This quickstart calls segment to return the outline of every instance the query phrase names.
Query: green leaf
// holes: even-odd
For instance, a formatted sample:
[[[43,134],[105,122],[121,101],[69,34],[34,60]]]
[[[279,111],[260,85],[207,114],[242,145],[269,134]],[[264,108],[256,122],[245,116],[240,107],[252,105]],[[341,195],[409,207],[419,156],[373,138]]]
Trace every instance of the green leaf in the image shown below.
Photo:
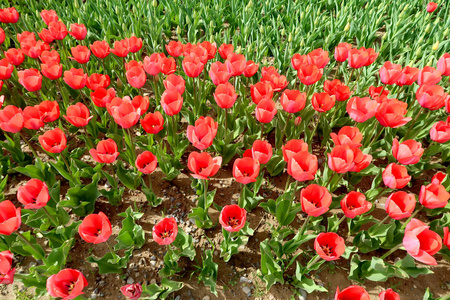
[[[209,250],[204,251],[201,273],[199,275],[198,280],[199,282],[203,282],[206,286],[210,287],[211,292],[217,296],[216,284],[217,280],[218,268],[218,264],[213,262],[213,252],[211,249],[207,249]]]
[[[115,250],[127,249],[134,248],[138,249],[142,247],[146,242],[145,237],[145,233],[141,225],[136,224],[136,221],[143,217],[143,213],[134,212],[130,205],[124,213],[120,213],[119,216],[126,218],[122,222],[122,227],[116,239],[117,243],[114,247]]]
[[[309,293],[313,293],[314,291],[327,292],[327,288],[326,290],[323,286],[318,285],[311,279],[304,276],[301,272],[301,267],[297,261],[296,264],[296,269],[294,277],[293,285],[298,288],[300,288],[304,290],[309,294]]]
[[[87,185],[77,185],[69,189],[66,194],[66,200],[60,201],[59,205],[62,207],[67,207],[72,208],[72,211],[79,216],[85,216],[94,212],[96,199],[101,195],[97,188],[97,184],[99,179],[98,173],[93,177],[93,181]]]
[[[127,267],[128,262],[132,254],[133,249],[128,249],[130,250],[125,251],[125,256],[121,257],[116,254],[109,252],[101,258],[97,258],[92,256],[87,257],[85,261],[92,263],[96,263],[99,269],[99,274],[122,273],[123,269]]]

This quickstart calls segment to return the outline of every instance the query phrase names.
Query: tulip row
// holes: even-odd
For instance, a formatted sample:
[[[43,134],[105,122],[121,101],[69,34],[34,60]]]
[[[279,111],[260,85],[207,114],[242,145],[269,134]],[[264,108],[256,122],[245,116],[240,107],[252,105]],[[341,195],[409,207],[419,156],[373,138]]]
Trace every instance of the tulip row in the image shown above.
[[[47,26],[37,36],[27,31],[8,36],[1,32],[6,45],[18,45],[5,51],[5,58],[0,60],[1,97],[0,124],[6,140],[0,144],[12,157],[3,157],[10,172],[19,172],[33,178],[18,189],[17,200],[25,206],[23,211],[8,200],[2,202],[1,233],[4,237],[1,248],[22,255],[31,255],[46,262],[20,279],[31,285],[33,275],[46,284],[49,295],[70,299],[80,294],[88,282],[79,271],[63,268],[76,233],[87,243],[107,243],[111,235],[111,224],[104,212],[94,213],[96,199],[102,194],[112,204],[119,204],[126,188],[143,192],[152,206],[158,206],[162,201],[152,190],[152,174],[158,166],[170,181],[184,169],[182,157],[190,145],[203,152],[190,151],[186,163],[192,174],[194,186],[200,196],[190,216],[198,227],[207,229],[216,226],[208,212],[212,205],[221,211],[219,219],[222,229],[221,257],[227,262],[254,233],[245,217],[258,205],[277,218],[279,226],[273,229],[271,237],[261,243],[261,268],[258,273],[269,289],[275,283],[293,282],[294,286],[311,292],[326,290],[306,276],[326,261],[352,257],[352,280],[379,280],[380,272],[368,266],[381,260],[387,271],[382,278],[415,276],[428,273],[428,269],[416,267],[411,257],[427,265],[438,264],[433,255],[449,244],[448,225],[449,178],[443,173],[437,173],[429,185],[422,185],[418,200],[430,215],[443,215],[437,222],[428,225],[415,218],[418,212],[414,194],[398,190],[404,188],[425,169],[443,168],[449,159],[448,154],[439,155],[442,165],[431,162],[450,139],[450,97],[445,91],[448,85],[442,82],[450,73],[450,54],[443,54],[434,67],[415,68],[386,62],[379,68],[380,87],[360,80],[366,69],[374,66],[380,54],[373,49],[341,43],[335,47],[334,58],[337,67],[332,77],[328,50],[318,49],[291,57],[291,66],[298,76],[291,80],[275,67],[262,67],[259,75],[259,64],[234,51],[234,45],[205,42],[195,44],[172,41],[165,46],[166,52],[142,56],[143,40],[134,36],[114,42],[111,49],[107,41],[95,41],[90,46],[78,45],[67,51],[64,45],[67,33],[83,44],[88,33],[84,24],[72,24],[70,33],[55,11],[41,11],[41,18]],[[124,286],[122,292],[131,299],[157,289],[160,296],[181,288],[167,278],[181,271],[177,263],[182,255],[192,260],[197,256],[192,238],[181,229],[173,218],[164,218],[152,229],[153,241],[168,247],[160,274],[161,286]],[[145,234],[136,221],[143,215],[130,209],[123,216],[127,221],[116,239],[117,243],[103,258],[89,257],[87,261],[98,264],[99,273],[117,273],[125,269],[133,251],[145,244]],[[243,186],[237,204],[220,207],[214,203],[215,190],[208,191],[208,180],[233,159],[233,178]],[[265,171],[274,176],[282,173],[286,166],[289,177],[284,193],[276,200],[261,201],[260,189],[265,183]],[[213,262],[211,251],[205,251],[200,279],[216,294],[217,264]],[[375,220],[364,215],[374,209],[375,200],[387,192],[386,209],[389,225],[382,222],[362,231],[361,226]],[[52,250],[48,255],[31,234],[17,231],[23,222],[50,240]],[[301,245],[313,238],[316,254],[304,267],[295,258],[304,251]],[[12,8],[0,10],[0,20],[7,25],[20,21],[17,11]],[[392,265],[382,261],[401,246],[409,253],[401,262]],[[344,239],[336,233],[345,219],[348,225],[348,232],[355,235],[352,247],[346,247]],[[366,253],[380,249],[392,249],[373,261],[361,260],[355,252]],[[300,211],[308,215],[297,233],[289,227]],[[63,252],[58,268],[41,271],[51,265],[52,251]],[[356,184],[369,175],[373,179],[371,189],[363,193]],[[340,219],[335,215],[324,218],[329,210],[340,206],[344,215]],[[3,273],[7,283],[11,283],[14,272],[10,263]],[[70,217],[64,207],[85,219],[69,224]],[[99,180],[107,180],[113,188],[98,190]],[[349,193],[336,197],[331,194],[344,185]],[[60,185],[69,184],[67,192],[60,201]],[[73,147],[69,141],[74,136],[84,147]],[[286,274],[294,261],[296,265],[295,277]],[[81,158],[87,150],[95,163],[87,162]],[[328,164],[322,164],[316,154],[324,152]],[[342,299],[349,288],[336,293],[336,299]],[[81,68],[70,68],[72,58]],[[20,145],[21,139],[29,146],[24,150]],[[124,257],[115,253],[126,248]],[[68,125],[59,119],[61,112]],[[67,181],[57,181],[57,174]],[[6,261],[12,252],[5,252]],[[205,150],[217,153],[214,157]]]

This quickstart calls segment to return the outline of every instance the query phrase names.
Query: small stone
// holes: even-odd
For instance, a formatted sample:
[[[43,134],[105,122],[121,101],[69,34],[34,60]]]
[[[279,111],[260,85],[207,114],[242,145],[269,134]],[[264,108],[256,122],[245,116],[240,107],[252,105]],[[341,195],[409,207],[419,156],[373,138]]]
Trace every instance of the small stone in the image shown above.
[[[150,258],[151,261],[156,261],[156,256],[152,255]]]
[[[181,298],[181,296],[179,294],[176,298],[175,296],[175,300],[180,300]]]
[[[127,282],[127,284],[133,284],[134,283],[134,279],[132,277],[128,277]]]
[[[134,276],[139,277],[140,273],[138,272],[134,274],[136,275]]]
[[[201,299],[204,300],[210,300],[210,296],[205,296]]]
[[[156,266],[156,261],[150,261],[150,265],[153,267]]]
[[[242,289],[245,294],[249,297],[251,296],[251,289],[248,287],[243,287]]]
[[[156,279],[151,279],[150,282],[150,284],[156,284]]]
[[[243,283],[251,283],[251,279],[250,281],[247,277],[243,276],[241,277],[240,278],[240,282]]]
[[[90,299],[95,299],[99,296],[97,294],[93,293],[92,295],[91,293]]]
[[[299,300],[305,300],[307,299],[307,295],[308,295],[306,291],[302,289],[299,289],[301,295],[299,296]]]
[[[416,289],[417,289],[417,287],[414,283],[413,288]]]

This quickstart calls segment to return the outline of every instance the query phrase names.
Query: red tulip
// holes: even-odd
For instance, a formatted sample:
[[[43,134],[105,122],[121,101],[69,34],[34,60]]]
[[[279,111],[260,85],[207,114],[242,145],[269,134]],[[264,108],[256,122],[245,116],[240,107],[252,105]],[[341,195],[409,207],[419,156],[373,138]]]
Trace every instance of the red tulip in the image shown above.
[[[269,82],[259,82],[255,84],[250,86],[251,97],[253,102],[257,105],[261,100],[265,99],[266,100],[271,100],[273,96],[273,91],[274,93],[272,86]]]
[[[5,34],[4,30],[1,28],[0,29],[0,45],[3,44],[4,41],[6,37]]]
[[[329,207],[332,201],[332,197],[326,187],[321,186],[314,184],[312,184],[301,190],[300,199],[303,213],[304,212],[310,216],[317,217],[323,214],[329,210]]]
[[[390,288],[386,290],[385,290],[379,294],[379,300],[400,300],[400,298],[399,294],[394,291]]]
[[[225,63],[229,73],[233,76],[240,76],[243,72],[246,67],[246,59],[244,55],[235,53],[230,53],[232,54],[229,54]]]
[[[41,102],[38,106],[39,106],[39,110],[42,116],[41,119],[43,122],[48,123],[52,122],[58,119],[60,115],[60,110],[57,101],[47,101],[49,100]]]
[[[408,67],[403,68],[400,76],[396,83],[399,86],[412,85],[418,79],[419,75],[419,70],[420,69],[407,66]]]
[[[154,241],[158,243],[160,245],[169,245],[175,240],[178,233],[178,227],[175,218],[165,218],[160,221],[153,227],[153,231],[152,233]]]
[[[334,56],[336,61],[340,62],[344,62],[346,59],[347,61],[349,50],[353,49],[351,44],[342,42],[343,43],[338,44],[335,48]]]
[[[369,61],[369,53],[362,49],[358,49],[354,48],[348,51],[348,64],[350,68],[358,69],[366,65]]]
[[[404,117],[407,112],[407,103],[400,101],[396,99],[388,99],[379,105],[375,114],[375,116],[381,125],[385,127],[397,128],[402,126],[409,122],[413,118],[409,117]]]
[[[105,242],[108,240],[112,233],[112,229],[110,221],[106,215],[102,211],[97,214],[91,214],[85,217],[82,222],[78,228],[78,232],[81,238],[88,243],[97,244]]]
[[[71,105],[67,108],[65,117],[63,116],[69,123],[76,127],[82,127],[86,126],[93,117],[90,113],[89,109],[83,103],[79,102],[74,105]]]
[[[176,90],[179,92],[177,93],[183,94],[185,90],[185,81],[182,76],[180,76],[173,74],[168,75],[165,80],[163,80],[164,85],[167,90],[172,90],[170,89]]]
[[[294,69],[298,71],[301,66],[304,65],[308,64],[308,60],[306,55],[301,55],[297,53],[293,55],[291,59],[291,64]]]
[[[243,72],[243,75],[246,77],[251,77],[255,75],[258,70],[259,66],[259,64],[257,64],[251,60],[250,60],[246,62],[246,66]]]
[[[51,51],[46,50],[44,51],[43,51],[39,57],[39,58],[43,64],[57,63],[58,65],[60,62],[60,57],[59,53],[55,50],[51,50]]]
[[[218,61],[211,64],[211,68],[209,72],[209,75],[214,85],[218,86],[216,85],[227,83],[231,76],[231,75],[228,71],[226,65]]]
[[[14,277],[16,269],[12,267],[13,255],[11,251],[7,250],[0,252],[0,284],[12,284],[14,281]]]
[[[38,33],[39,39],[40,37],[42,41],[48,44],[52,43],[54,40],[54,38],[50,30],[43,28],[40,33],[39,31]]]
[[[188,160],[188,169],[194,174],[191,174],[193,178],[208,180],[210,176],[214,176],[217,173],[221,166],[222,161],[222,157],[219,156],[212,159],[211,155],[206,152],[199,153],[194,151],[189,154]]]
[[[214,122],[213,118],[209,117],[205,117],[201,116],[198,120],[196,120],[194,126],[188,125],[186,134],[188,139],[193,145],[195,147],[200,150],[204,150],[211,146],[216,135],[217,134],[218,124],[217,122]]]
[[[271,100],[262,99],[258,104],[257,104],[255,112],[257,120],[262,123],[270,123],[277,112],[277,110],[275,107],[275,102]]]
[[[394,64],[389,61],[386,61],[382,67],[381,67],[379,72],[380,74],[380,79],[383,84],[391,85],[396,83],[402,74],[402,69],[401,65],[397,64]]]
[[[26,69],[22,71],[18,71],[19,83],[23,85],[29,92],[35,92],[40,90],[41,89],[42,81],[42,76],[38,70],[36,69]]]
[[[218,50],[220,55],[223,60],[227,59],[228,55],[234,52],[234,46],[231,44],[225,44],[225,43],[221,45]]]
[[[8,200],[3,200],[5,201],[0,202],[0,211],[2,212],[0,215],[0,235],[10,235],[20,227],[21,223],[21,208],[16,208],[12,202]]]
[[[443,76],[450,76],[450,54],[448,53],[446,53],[438,60],[437,65],[437,69],[442,75]]]
[[[176,70],[176,63],[174,58],[172,57],[166,58],[168,57],[164,57],[159,60],[159,63],[162,74],[168,75],[173,74]]]
[[[87,286],[88,282],[81,272],[77,270],[67,268],[62,270],[56,274],[49,277],[46,285],[48,293],[53,297],[61,297],[65,300],[74,299],[80,295],[85,293],[82,292],[83,288]]]
[[[339,79],[335,79],[332,81],[326,80],[324,83],[324,91],[329,94],[335,96],[337,101],[345,101],[349,98],[351,93],[349,87],[341,83]]]
[[[64,81],[73,89],[81,89],[85,87],[87,79],[87,74],[84,73],[82,69],[71,68],[70,70],[64,72]]]
[[[286,91],[285,89],[280,97],[280,102],[283,107],[284,110],[289,113],[296,113],[303,109],[305,109],[304,108],[306,104],[306,93],[303,93],[297,90],[290,90],[286,89]]]
[[[13,65],[10,64],[7,58],[4,59],[0,59],[0,80],[6,80],[10,78],[12,73],[14,69]]]
[[[62,72],[63,68],[62,69],[62,64],[52,61],[51,61],[46,64],[41,64],[41,69],[42,75],[43,75],[51,80],[55,80],[60,78],[62,76]]]
[[[311,100],[312,105],[314,109],[315,110],[319,112],[325,112],[329,110],[334,107],[335,103],[335,96],[333,95],[330,96],[328,93],[324,92],[322,93],[314,93]]]
[[[140,121],[143,128],[147,133],[152,134],[156,134],[160,132],[163,128],[164,123],[164,119],[162,115],[159,111],[155,111],[154,113],[150,113],[146,114],[144,118]]]
[[[182,66],[184,71],[188,77],[194,78],[199,76],[203,70],[204,66],[204,65],[199,57],[193,54],[192,54],[185,56],[182,62]]]
[[[90,89],[94,91],[100,88],[106,89],[110,84],[110,79],[109,75],[97,74],[99,73],[93,73],[87,78],[86,82],[86,86]]]
[[[128,39],[129,43],[129,46],[130,52],[135,53],[137,53],[142,48],[143,44],[143,42],[141,38],[137,38],[136,36],[132,36]]]
[[[183,103],[183,99],[181,95],[178,91],[174,90],[165,90],[161,97],[161,105],[165,113],[169,116],[175,115],[179,113],[182,107]]]
[[[383,103],[384,102],[388,99],[387,97],[390,91],[383,86],[376,87],[374,86],[370,86],[369,89],[369,93],[371,98],[379,103]]]
[[[21,43],[21,49],[23,53],[31,58],[35,59],[39,57],[43,52],[50,49],[49,45],[42,41],[29,41],[31,42]]]
[[[353,148],[352,151],[353,151],[354,159],[354,166],[348,171],[353,172],[359,172],[368,167],[372,161],[372,155],[366,154],[363,153],[360,148]]]
[[[450,99],[450,95],[446,94],[441,86],[437,85],[423,85],[416,91],[416,98],[419,103],[422,107],[427,108],[431,110],[437,110],[445,106],[446,99]]]
[[[165,47],[169,55],[173,56],[174,57],[179,57],[183,52],[183,46],[181,42],[179,41],[170,41]]]
[[[340,205],[341,203],[341,208],[343,212],[347,218],[354,218],[359,215],[361,215],[369,211],[372,207],[372,203],[367,201],[365,195],[359,192],[355,191],[351,191],[341,200]]]
[[[61,129],[57,128],[55,129],[46,131],[45,133],[38,138],[40,144],[43,149],[51,153],[61,153],[67,146],[67,142],[66,137],[64,133]]]
[[[375,52],[376,51],[372,48],[369,48],[361,47],[361,50],[365,51],[367,53],[368,57],[368,58],[364,66],[368,66],[372,64],[377,58],[379,54]]]
[[[418,83],[420,86],[425,85],[434,85],[440,82],[442,78],[441,73],[441,72],[432,67],[428,66],[419,71]]]
[[[208,60],[214,59],[217,51],[217,46],[215,42],[213,43],[208,42],[210,41],[205,41],[200,44],[201,47],[205,48],[208,54]]]
[[[23,126],[28,129],[33,130],[37,130],[39,129],[45,125],[42,119],[42,114],[39,110],[39,105],[35,105],[37,106],[26,106],[22,113],[23,119]]]
[[[334,133],[330,134],[332,139],[336,146],[341,145],[348,145],[351,149],[356,148],[357,148],[363,145],[359,142],[361,142],[363,138],[363,136],[357,127],[345,126],[339,130],[338,134]]]
[[[437,3],[433,2],[429,2],[427,5],[426,9],[428,13],[432,13],[433,12],[437,9],[438,5]]]
[[[301,139],[292,139],[285,144],[287,145],[282,146],[283,158],[286,163],[288,163],[290,158],[297,153],[302,151],[306,151],[307,152],[309,147],[307,143],[306,143]]]
[[[84,24],[80,24],[74,23],[75,24],[71,24],[70,27],[71,31],[67,32],[76,39],[79,40],[84,40],[87,34],[87,29],[85,25]]]
[[[234,204],[235,205],[228,205],[224,206],[220,214],[219,218],[219,222],[226,231],[231,232],[237,232],[241,230],[245,226],[247,214],[246,210]]]
[[[58,21],[54,22],[50,22],[48,25],[48,28],[53,36],[55,40],[63,40],[66,36],[68,33],[67,29],[65,25],[62,21]]]
[[[276,91],[280,91],[285,88],[288,84],[287,79],[286,81],[286,76],[282,75],[279,74],[277,70],[272,66],[270,67],[263,67],[261,72],[262,74],[261,82],[268,82],[272,85],[273,91],[278,92]]]
[[[24,60],[24,55],[21,49],[20,49],[11,48],[4,52],[6,58],[11,65],[17,66],[21,65]]]
[[[19,14],[15,7],[11,7],[9,8],[0,9],[0,22],[3,23],[17,23],[17,22],[19,18]]]
[[[449,227],[444,227],[444,236],[443,241],[444,245],[446,245],[450,250],[450,240]]]
[[[399,220],[410,217],[416,206],[416,202],[415,195],[411,193],[407,193],[403,191],[398,191],[391,194],[387,199],[385,203],[385,209],[388,214],[392,219]]]
[[[43,20],[46,25],[49,25],[50,22],[56,22],[60,19],[59,18],[55,10],[43,10],[40,12],[40,16],[41,16]]]
[[[120,290],[125,297],[130,300],[136,300],[140,298],[141,296],[142,290],[142,286],[138,283],[134,283],[136,284],[128,284],[124,286],[121,287]]]
[[[413,140],[406,140],[400,144],[396,138],[393,141],[392,149],[392,153],[395,159],[397,159],[399,163],[406,165],[412,164],[416,164],[420,159],[424,152],[420,142],[417,142]]]
[[[386,186],[392,189],[400,189],[404,187],[410,182],[411,178],[412,177],[408,175],[408,172],[405,166],[396,164],[394,163],[390,163],[385,169],[382,174],[383,181]]]
[[[90,45],[90,48],[92,52],[97,58],[102,59],[106,58],[110,53],[110,49],[109,44],[105,41],[95,41],[94,43]]]
[[[145,57],[143,62],[144,70],[149,74],[153,76],[157,75],[161,72],[161,68],[159,62],[159,61],[166,56],[162,53],[154,53],[149,56]]]
[[[0,128],[5,131],[7,132],[16,133],[20,131],[24,126],[24,118],[22,114],[22,109],[16,107],[12,105],[7,105],[4,109],[0,110]]]
[[[442,172],[437,172],[432,178],[431,182],[433,183],[440,184],[446,179],[447,176],[448,175]]]
[[[330,169],[338,173],[345,173],[349,171],[354,167],[354,153],[348,145],[338,145],[332,149],[331,153],[327,153],[328,159],[328,165]]]
[[[114,121],[122,127],[126,129],[131,127],[135,125],[139,121],[141,109],[136,107],[132,102],[129,97],[124,97],[123,99],[116,97],[110,103],[106,104],[107,109],[110,114],[114,119]]]
[[[273,151],[272,146],[267,141],[259,140],[255,140],[250,150],[251,156],[254,159],[258,160],[260,164],[267,164],[271,157],[272,157]]]
[[[298,181],[304,181],[313,180],[317,171],[318,167],[318,163],[317,156],[313,155],[306,151],[300,151],[290,157],[288,161],[288,174]]]
[[[73,47],[72,46],[71,51],[74,61],[75,59],[78,63],[83,64],[87,63],[89,60],[91,52],[86,46],[79,45],[75,47]]]
[[[106,107],[107,104],[111,103],[112,99],[115,98],[116,94],[115,89],[111,88],[107,90],[104,88],[97,88],[95,91],[90,93],[91,98],[94,104],[98,107]]]
[[[127,80],[128,82],[131,86],[139,89],[143,87],[146,81],[146,74],[143,68],[139,67],[134,67],[129,70],[126,73]]]
[[[195,44],[190,47],[189,51],[185,53],[185,56],[194,56],[198,58],[203,65],[204,65],[207,63],[208,59],[208,53],[206,49],[200,45],[199,44]]]
[[[434,183],[430,183],[430,184],[426,186],[422,186],[420,191],[419,198],[419,202],[425,207],[429,209],[441,208],[446,206],[448,204],[450,197],[450,193],[447,192],[445,187],[441,184]]]
[[[337,288],[334,300],[370,300],[370,297],[367,291],[363,288],[358,286],[353,285],[348,287],[341,291],[339,291],[339,287]]]
[[[134,67],[144,68],[143,67],[143,63],[140,61],[132,60],[128,62],[125,62],[125,70],[127,71],[133,68]]]
[[[17,35],[17,39],[20,44],[30,42],[36,42],[36,37],[34,32],[24,31],[22,33],[18,33]]]
[[[226,109],[231,108],[234,104],[237,98],[237,94],[236,93],[234,87],[231,83],[227,82],[224,84],[219,84],[216,88],[214,94],[214,98],[218,106],[224,109]]]
[[[138,155],[135,164],[139,172],[143,173],[144,174],[150,174],[156,169],[157,165],[158,162],[156,157],[152,152],[148,151],[144,151],[144,152]]]
[[[131,100],[132,105],[134,106],[136,110],[139,109],[140,109],[140,116],[144,115],[147,111],[150,103],[149,104],[149,100],[148,96],[144,96],[138,95]],[[127,96],[123,98],[128,98],[126,99],[130,100],[130,97]]]
[[[297,74],[301,82],[306,85],[310,85],[314,84],[320,80],[322,76],[323,72],[323,70],[319,68],[315,65],[308,64],[310,65],[302,65],[298,70]]]
[[[259,174],[260,168],[260,164],[258,160],[248,157],[243,157],[245,158],[235,160],[233,166],[233,177],[239,182],[243,184],[247,184],[256,181],[256,178]]]
[[[119,41],[115,41],[114,44],[114,48],[112,48],[111,47],[110,52],[119,57],[125,57],[129,54],[130,50],[129,39],[127,38]]]
[[[439,143],[444,143],[450,140],[450,116],[449,116],[446,121],[439,121],[433,125],[431,129],[430,130],[430,138],[434,141],[435,141]]]
[[[325,51],[321,48],[319,48],[314,50],[307,54],[307,58],[308,64],[316,65],[319,69],[323,69],[328,63],[330,59],[329,60],[329,56],[328,51]]]
[[[406,226],[403,241],[403,245],[408,253],[410,255],[415,259],[425,264],[432,265],[437,265],[436,259],[432,255],[436,254],[442,247],[442,240],[440,236],[435,232],[429,229],[429,226],[417,219],[413,218]]]
[[[332,261],[337,260],[344,254],[345,250],[345,243],[344,239],[337,234],[333,232],[326,233],[322,232],[316,238],[314,244],[314,248],[319,256],[323,259],[327,261]]]

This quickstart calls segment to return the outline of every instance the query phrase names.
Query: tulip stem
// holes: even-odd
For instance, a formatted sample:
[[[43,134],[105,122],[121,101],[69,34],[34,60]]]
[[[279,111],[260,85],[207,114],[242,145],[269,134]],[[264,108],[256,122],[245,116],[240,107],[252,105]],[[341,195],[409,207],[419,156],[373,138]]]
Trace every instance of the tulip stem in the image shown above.
[[[310,215],[308,215],[306,219],[303,223],[302,226],[299,231],[300,235],[302,236],[307,228],[307,225],[310,219]]]
[[[390,218],[390,217],[388,214],[387,216],[377,223],[377,224],[373,230],[376,230],[377,229],[386,222],[386,220]]]
[[[329,188],[329,184],[330,185],[332,180],[336,174],[336,172],[333,172],[333,173],[325,185],[325,187]]]
[[[288,176],[285,187],[285,191],[287,191],[290,185],[291,176]]]
[[[133,138],[132,134],[129,127],[128,129],[127,127],[127,132],[129,136],[131,150],[132,152],[132,162],[130,164],[134,166],[135,170],[136,168],[135,164],[136,156],[135,146],[133,142]]]
[[[286,120],[285,125],[280,137],[278,148],[280,147],[283,142],[283,138],[287,129],[288,124],[292,114],[288,113],[288,116]]]
[[[16,233],[23,241],[26,244],[30,247],[32,248],[36,255],[38,260],[40,260],[44,258],[44,254],[43,256],[40,251],[26,238],[19,232],[17,231]]]
[[[175,116],[173,115],[171,116],[172,122],[173,135],[174,141],[174,146],[177,145],[177,127],[175,121]]]
[[[307,270],[309,270],[309,268],[320,260],[321,258],[317,253],[308,263],[306,267]]]
[[[193,100],[194,104],[193,110],[194,116],[194,118],[198,117],[196,116],[197,112],[197,100],[196,83],[195,78],[192,78],[193,95],[194,101]]]
[[[224,140],[226,144],[227,142],[227,131],[228,127],[227,123],[228,115],[228,110],[226,107],[225,112],[225,123],[224,136]]]
[[[381,191],[374,197],[370,200],[372,202],[382,195],[385,191],[387,189],[386,185],[385,187],[383,187]]]
[[[262,139],[262,136],[264,131],[264,127],[265,123],[261,122],[261,128],[260,135],[260,139]]]
[[[406,140],[409,134],[416,122],[420,115],[423,113],[424,107],[421,107],[421,108],[418,113],[415,117],[408,129],[404,137],[403,136],[403,140]]]
[[[53,224],[55,228],[58,227],[58,224],[55,219],[54,219],[46,208],[47,207],[42,207],[43,210],[48,217],[52,224],[52,226]]]
[[[369,144],[367,147],[373,146],[371,145],[377,141],[377,140],[381,135],[384,129],[384,126],[381,127],[381,128],[373,139]]]
[[[348,78],[348,81],[347,86],[349,86],[353,73],[355,69],[353,67]]]
[[[24,141],[28,146],[30,149],[32,153],[35,158],[38,158],[38,156],[35,150],[28,140],[25,137],[21,131],[19,131],[20,136],[21,136]]]
[[[334,232],[336,229],[336,231],[338,230],[341,223],[347,218],[345,214],[338,220],[338,222],[334,224],[332,228],[331,227],[330,232]]]
[[[208,183],[207,179],[205,179],[203,180],[204,188],[204,201],[206,207],[207,199]]]
[[[109,243],[108,241],[104,242],[107,244],[109,250],[113,257],[116,255],[113,248]]]
[[[124,80],[126,80],[127,76],[126,78],[126,62],[125,57],[122,57],[123,67]]]
[[[383,260],[386,258],[401,247],[402,245],[402,243],[400,243],[382,256],[381,255],[380,259]]]
[[[309,143],[310,150],[312,150],[312,145],[315,134],[317,130],[317,128],[319,125],[321,117],[320,113],[315,112],[317,113],[315,114],[318,114],[318,119],[316,124],[315,125],[310,138]]]
[[[413,213],[405,222],[402,226],[401,228],[402,230],[406,228],[407,224],[409,223],[411,219],[415,217],[422,209],[424,207],[421,207]]]
[[[148,188],[153,191],[152,186],[151,174],[147,174],[148,184]]]
[[[339,71],[341,64],[341,62],[338,62],[337,64],[336,71],[334,77],[336,80],[339,73]]]

